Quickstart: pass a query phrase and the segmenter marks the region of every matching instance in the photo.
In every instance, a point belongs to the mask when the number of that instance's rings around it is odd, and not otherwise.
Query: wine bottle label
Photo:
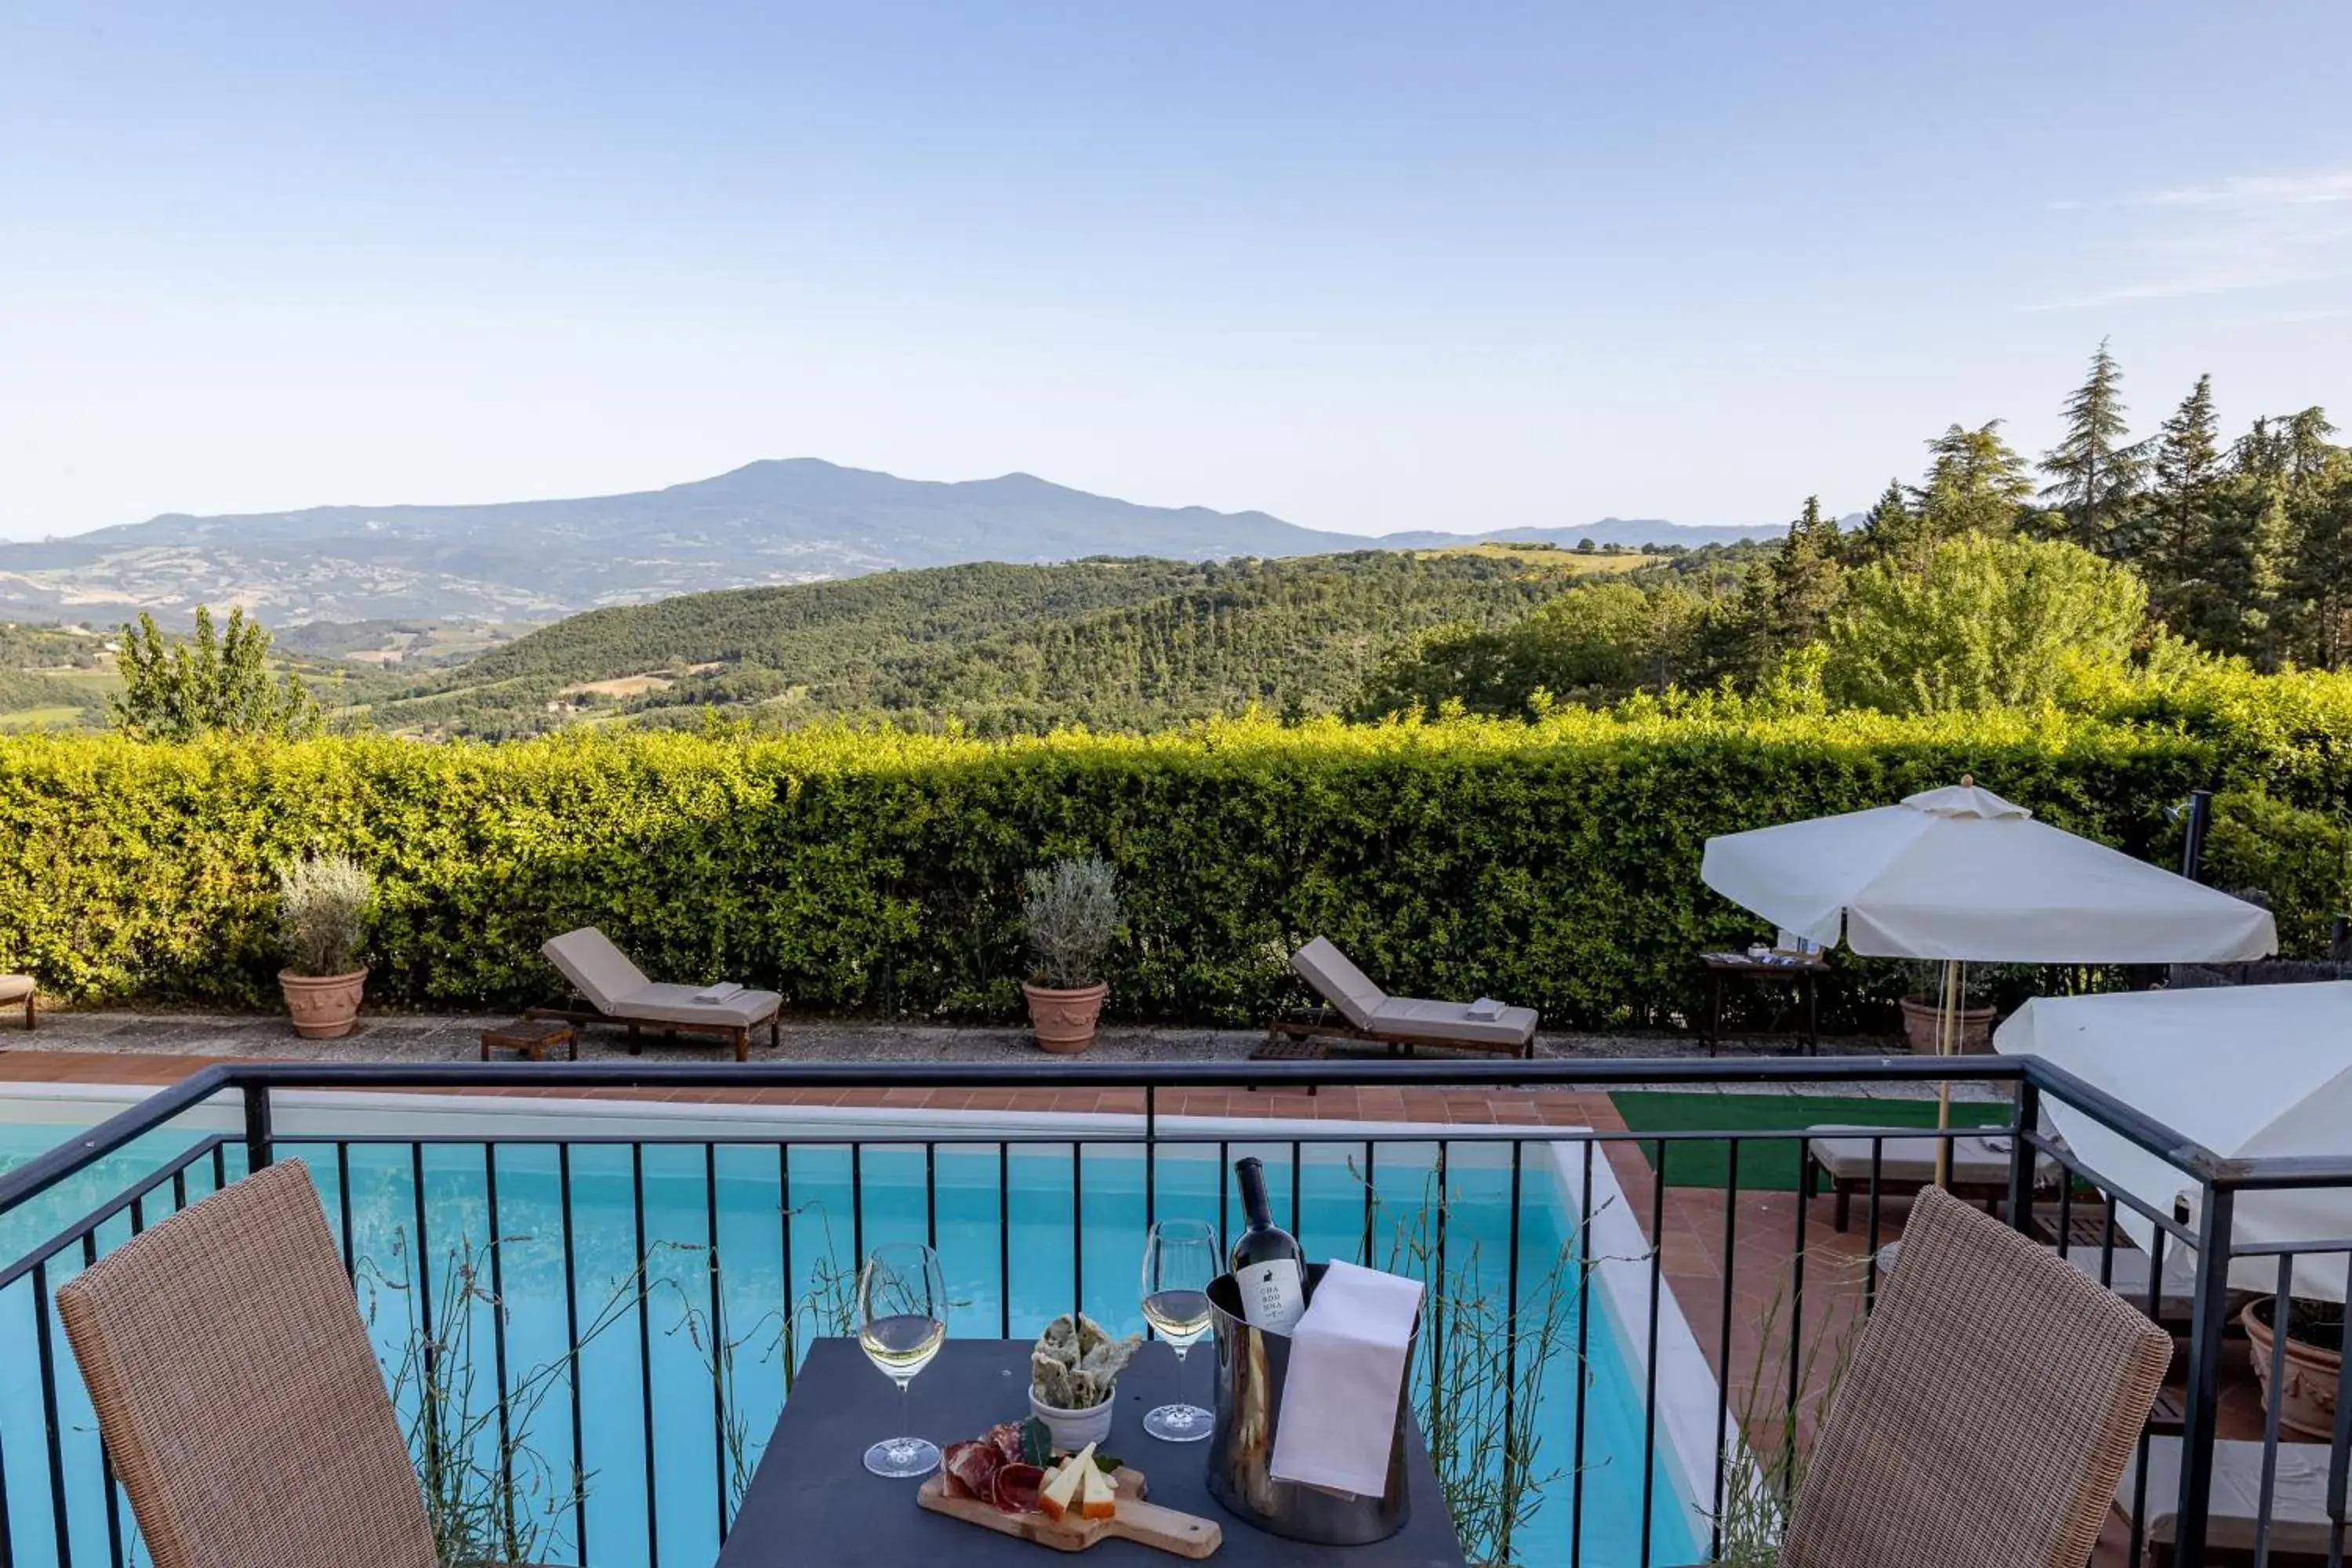
[[[1244,1317],[1253,1327],[1268,1331],[1288,1334],[1304,1313],[1305,1299],[1300,1266],[1295,1258],[1282,1258],[1245,1266],[1238,1279]]]

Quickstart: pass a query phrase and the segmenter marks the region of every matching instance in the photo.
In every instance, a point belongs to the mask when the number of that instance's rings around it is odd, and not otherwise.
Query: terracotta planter
[[[1075,1054],[1083,1050],[1093,1041],[1108,990],[1107,982],[1078,989],[1054,989],[1024,983],[1023,988],[1028,1005],[1038,1046],[1054,1054]]]
[[[1906,1040],[1913,1054],[1930,1056],[1937,1053],[1941,1009],[1934,1001],[1923,1002],[1906,997],[1901,1003]],[[1958,1013],[1958,1054],[1990,1054],[1997,1008],[1986,1007],[1965,1007]]]
[[[362,968],[345,974],[331,976],[310,976],[281,970],[278,976],[294,1027],[300,1037],[314,1039],[335,1038],[348,1035],[354,1024],[362,996],[368,971]]]
[[[2333,1437],[2342,1353],[2309,1343],[2290,1334],[2285,1344],[2283,1398],[2278,1417],[2283,1431],[2323,1442]],[[2275,1298],[2265,1298],[2250,1304],[2240,1316],[2250,1340],[2250,1357],[2263,1387],[2266,1410],[2271,1397],[2270,1380],[2273,1353],[2272,1328],[2269,1318]]]

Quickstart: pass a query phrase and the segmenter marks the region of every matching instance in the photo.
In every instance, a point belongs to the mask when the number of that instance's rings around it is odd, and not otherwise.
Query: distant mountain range
[[[385,617],[534,619],[713,589],[811,582],[891,569],[994,561],[1029,564],[1109,554],[1192,560],[1311,555],[1370,548],[1425,549],[1469,543],[1465,535],[1426,531],[1368,537],[1305,529],[1264,513],[1147,507],[1055,485],[1023,473],[966,482],[919,481],[802,458],[756,462],[715,478],[650,491],[605,497],[460,506],[320,507],[289,512],[197,518],[178,513],[39,543],[0,543],[0,619],[113,620],[142,609],[178,622],[198,604],[245,605],[274,625]],[[1779,533],[1782,524],[1705,527],[1611,518],[1576,528],[1498,530],[1475,538],[1498,542],[1706,545]]]

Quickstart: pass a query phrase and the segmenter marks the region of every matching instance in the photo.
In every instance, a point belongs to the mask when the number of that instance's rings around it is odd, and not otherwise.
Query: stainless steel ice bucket
[[[1276,1479],[1268,1472],[1280,1418],[1290,1342],[1287,1336],[1254,1330],[1241,1315],[1238,1287],[1229,1273],[1209,1286],[1215,1349],[1214,1424],[1208,1458],[1208,1489],[1220,1504],[1241,1519],[1274,1533],[1299,1541],[1335,1545],[1361,1545],[1386,1539],[1403,1528],[1408,1517],[1405,1459],[1410,1406],[1410,1375],[1401,1388],[1386,1486],[1381,1495],[1360,1497]],[[1306,1270],[1309,1294],[1326,1268],[1315,1264]],[[1409,1347],[1406,1365],[1415,1364]]]

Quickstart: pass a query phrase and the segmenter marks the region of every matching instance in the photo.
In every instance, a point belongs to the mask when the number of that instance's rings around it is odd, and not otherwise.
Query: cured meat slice
[[[1005,1422],[993,1426],[984,1436],[983,1440],[994,1446],[1003,1460],[1007,1463],[1023,1462],[1022,1422]]]
[[[994,1477],[1004,1462],[994,1446],[984,1439],[950,1444],[943,1453],[942,1465],[948,1492],[952,1496],[994,1501]]]
[[[1014,1514],[1037,1510],[1044,1475],[1042,1468],[1024,1463],[1003,1465],[995,1474],[993,1502],[1000,1510]]]

